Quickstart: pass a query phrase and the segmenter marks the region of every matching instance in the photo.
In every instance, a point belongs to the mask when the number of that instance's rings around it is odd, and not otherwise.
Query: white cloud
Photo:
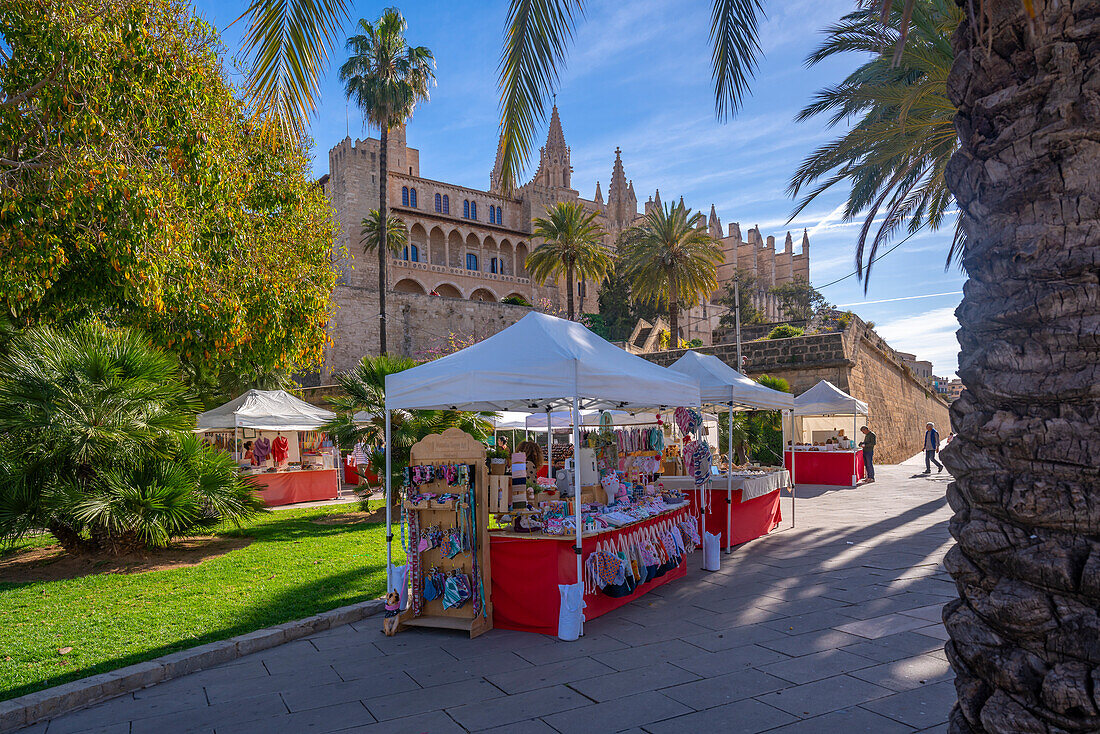
[[[876,332],[896,349],[916,354],[918,359],[926,359],[933,363],[936,374],[953,374],[957,368],[958,344],[955,335],[959,325],[954,314],[955,306],[934,309],[910,316],[904,316],[876,326]]]

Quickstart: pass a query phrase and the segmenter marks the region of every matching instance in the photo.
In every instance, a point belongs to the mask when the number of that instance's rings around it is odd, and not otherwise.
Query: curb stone
[[[8,732],[93,705],[100,702],[264,650],[326,630],[376,615],[382,611],[385,600],[380,598],[342,607],[309,617],[166,655],[159,658],[81,679],[5,701],[0,701],[0,733]]]

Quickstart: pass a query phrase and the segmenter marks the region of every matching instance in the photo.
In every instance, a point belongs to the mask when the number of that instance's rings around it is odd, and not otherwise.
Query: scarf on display
[[[287,438],[280,435],[271,442],[271,454],[272,458],[276,463],[280,463],[286,460],[288,456],[289,443]]]
[[[683,563],[684,547],[683,541],[676,542],[680,535],[676,521],[669,519],[625,533],[613,539],[598,542],[596,548],[585,560],[585,593],[590,594],[601,592],[614,598],[630,595],[640,585],[663,575]]]
[[[268,457],[271,451],[271,443],[269,439],[261,436],[255,439],[253,443],[253,460],[256,465],[262,464]]]

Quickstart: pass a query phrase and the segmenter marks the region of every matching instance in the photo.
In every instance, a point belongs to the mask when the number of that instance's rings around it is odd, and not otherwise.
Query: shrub
[[[167,545],[174,538],[225,519],[239,521],[262,509],[262,502],[238,476],[232,457],[207,445],[194,433],[196,404],[180,381],[180,367],[176,358],[150,345],[141,333],[88,322],[62,330],[38,328],[14,338],[0,364],[0,538],[11,541],[37,529],[47,529],[68,552],[119,554]]]
[[[518,295],[511,295],[502,299],[501,303],[526,307],[530,307],[533,305],[522,296]]]
[[[781,339],[802,336],[804,333],[804,329],[786,324],[780,324],[771,330],[765,339]]]

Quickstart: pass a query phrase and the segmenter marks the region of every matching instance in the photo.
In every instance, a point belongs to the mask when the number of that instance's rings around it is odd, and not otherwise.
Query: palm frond
[[[822,89],[798,116],[799,121],[826,114],[830,128],[854,120],[844,135],[816,149],[800,165],[789,184],[788,192],[799,199],[792,213],[792,219],[821,194],[841,184],[849,187],[844,220],[863,219],[856,249],[856,266],[865,287],[877,250],[904,226],[911,234],[924,227],[938,228],[954,202],[943,176],[946,164],[958,145],[954,125],[955,108],[946,96],[946,81],[953,59],[949,37],[962,19],[962,11],[950,0],[917,0],[903,4],[882,0],[886,15],[876,2],[867,2],[828,28],[826,41],[806,59],[810,66],[850,51],[875,54],[839,84]],[[948,264],[960,256],[966,240],[956,231],[956,246],[948,254]],[[893,51],[903,39],[899,55]]]
[[[502,142],[501,186],[506,194],[516,186],[518,174],[525,168],[533,145],[536,126],[544,119],[546,99],[559,81],[559,68],[563,66],[567,47],[572,38],[577,17],[583,15],[583,0],[511,0],[507,17],[505,41],[500,63],[499,85],[502,93],[500,126]]]
[[[348,18],[349,0],[254,0],[241,17],[249,16],[249,27],[243,42],[245,55],[251,59],[247,91],[248,98],[254,109],[264,116],[267,125],[277,124],[289,137],[300,137],[315,109],[319,93],[319,76],[344,21]]]
[[[363,230],[360,242],[366,252],[373,252],[377,250],[382,240],[382,232],[381,215],[377,209],[372,209],[368,217],[362,219],[361,226]],[[403,221],[398,216],[390,216],[387,221],[386,242],[387,249],[391,252],[397,254],[402,253],[408,242],[408,231]]]
[[[748,92],[749,82],[754,75],[760,50],[758,39],[758,21],[764,14],[762,0],[715,0],[711,16],[710,36],[713,45],[712,56],[712,73],[715,85],[715,109],[718,120],[725,120],[740,109],[744,95]]]

